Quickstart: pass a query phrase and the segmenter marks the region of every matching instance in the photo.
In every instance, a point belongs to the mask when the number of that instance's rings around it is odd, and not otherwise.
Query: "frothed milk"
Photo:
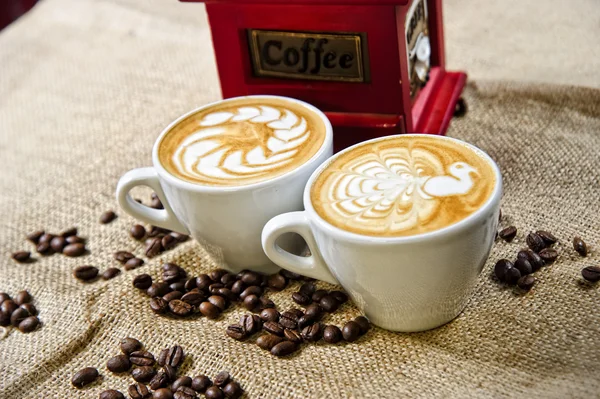
[[[219,103],[190,115],[176,125],[164,136],[159,145],[158,152],[159,160],[168,172],[183,180],[197,184],[215,186],[242,186],[274,178],[290,171],[305,163],[316,154],[323,144],[326,129],[320,115],[298,103],[279,98],[248,97]]]
[[[315,180],[311,188],[311,202],[319,216],[331,224],[344,230],[368,236],[410,236],[438,230],[456,223],[469,216],[488,201],[497,183],[493,168],[480,154],[479,150],[459,142],[441,138],[433,138],[426,135],[411,135],[394,137],[360,145],[341,154],[328,165]]]

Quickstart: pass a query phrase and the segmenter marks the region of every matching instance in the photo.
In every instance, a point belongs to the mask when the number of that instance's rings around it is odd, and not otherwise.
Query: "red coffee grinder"
[[[454,113],[466,79],[465,72],[446,72],[441,0],[181,0],[206,3],[222,90],[224,98],[256,94],[275,94],[302,99],[325,111],[333,124],[335,149],[339,150],[358,142],[381,136],[409,132],[444,134]]]

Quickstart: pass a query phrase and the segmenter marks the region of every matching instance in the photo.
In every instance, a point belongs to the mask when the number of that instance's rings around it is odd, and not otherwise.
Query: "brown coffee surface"
[[[282,99],[258,97],[245,97],[221,103],[199,111],[188,116],[177,124],[164,136],[159,144],[158,153],[160,162],[169,173],[183,180],[197,184],[215,186],[242,186],[274,178],[295,169],[306,162],[316,154],[323,144],[326,133],[325,125],[319,115],[300,104]]]
[[[459,142],[433,136],[421,135],[390,138],[360,145],[334,159],[320,174],[311,186],[311,201],[318,214],[329,223],[346,231],[369,236],[410,236],[438,230],[456,223],[469,216],[487,202],[496,184],[494,169],[490,163],[482,157],[483,153]]]

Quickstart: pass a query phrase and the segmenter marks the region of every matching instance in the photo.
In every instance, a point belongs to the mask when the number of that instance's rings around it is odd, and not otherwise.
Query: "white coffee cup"
[[[389,330],[409,332],[426,330],[437,327],[452,320],[463,310],[492,247],[497,229],[502,183],[500,171],[492,159],[474,146],[464,143],[478,151],[491,166],[497,182],[487,202],[469,216],[450,226],[422,234],[402,237],[377,237],[358,234],[344,230],[325,221],[316,211],[311,201],[311,187],[322,170],[338,157],[360,144],[349,148],[337,154],[313,173],[306,186],[304,193],[305,211],[289,213],[277,216],[267,223],[262,234],[263,247],[268,257],[278,265],[290,271],[334,284],[339,284],[345,289],[362,312],[376,325]],[[277,238],[286,233],[297,233],[305,239],[311,251],[311,256],[302,257],[289,253],[277,245]],[[461,141],[446,137],[436,136],[441,140]]]
[[[298,100],[276,96],[250,96],[257,99],[285,100],[301,106],[321,119],[326,131],[322,145],[309,160],[288,172],[270,179],[247,185],[225,187],[196,184],[179,178],[168,172],[159,160],[158,151],[160,141],[171,129],[187,117],[199,111],[248,97],[227,99],[203,106],[177,119],[164,130],[155,143],[152,155],[153,167],[146,167],[132,170],[123,175],[118,184],[116,195],[119,204],[127,213],[140,220],[156,226],[191,235],[217,256],[223,255],[229,270],[236,272],[246,269],[267,273],[275,272],[280,269],[268,259],[261,247],[261,231],[268,220],[279,214],[303,209],[302,194],[306,183],[311,174],[318,166],[332,155],[333,141],[332,127],[325,114],[313,106]],[[163,204],[164,209],[157,210],[136,202],[129,193],[135,186],[147,186],[154,190]],[[301,241],[299,237],[291,235],[284,238],[286,248],[298,247]]]

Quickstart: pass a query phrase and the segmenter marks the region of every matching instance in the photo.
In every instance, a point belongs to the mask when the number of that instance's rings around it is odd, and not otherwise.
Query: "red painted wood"
[[[373,6],[382,5],[407,5],[411,0],[179,0],[183,2],[221,3],[230,3],[239,5],[258,4],[273,4],[282,5],[305,4],[311,4],[322,5],[326,4],[333,5],[369,5]]]
[[[402,92],[402,103],[408,105],[400,112],[404,112],[405,128],[406,131],[413,131],[413,119],[411,111],[410,82],[407,58],[408,58],[407,49],[407,45],[405,35],[405,22],[409,7],[396,7],[395,17],[396,15],[396,27],[397,43],[400,65],[402,65],[401,71],[400,82],[406,82],[406,83]]]
[[[6,1],[0,1],[0,30],[7,26],[12,22],[32,8],[36,4],[37,0],[10,0]]]
[[[443,18],[443,13],[442,0],[428,0],[428,10],[430,35],[429,35],[432,51],[430,61],[432,66],[437,66],[445,68],[445,46],[444,41]]]
[[[241,4],[210,3],[206,5],[211,26],[223,97],[267,93],[298,98],[311,103],[325,111],[395,114],[402,114],[404,100],[400,83],[403,60],[398,53],[398,47],[390,45],[396,40],[397,31],[394,6],[336,6],[324,5],[317,8],[292,5],[281,6],[258,4],[249,5]],[[257,78],[253,77],[246,34],[246,28],[280,30],[338,32],[367,32],[370,64],[371,83],[357,83]]]

